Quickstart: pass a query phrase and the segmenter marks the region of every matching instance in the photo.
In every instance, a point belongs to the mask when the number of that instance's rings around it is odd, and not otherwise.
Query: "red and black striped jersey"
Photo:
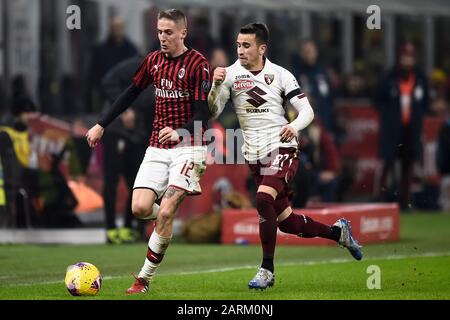
[[[144,60],[139,68],[136,72],[133,80],[133,84],[140,89],[144,89],[153,83],[156,100],[156,108],[152,134],[150,138],[150,146],[160,148],[172,148],[178,144],[178,142],[168,142],[162,145],[158,141],[158,137],[159,131],[165,127],[169,127],[173,129],[177,129],[185,125],[195,114],[195,109],[194,101],[207,101],[210,85],[210,67],[208,62],[202,54],[192,48],[188,48],[188,50],[178,57],[172,58],[166,57],[160,50],[150,53]],[[202,127],[201,133],[202,137],[206,127]],[[192,135],[191,142],[191,146],[195,142]]]

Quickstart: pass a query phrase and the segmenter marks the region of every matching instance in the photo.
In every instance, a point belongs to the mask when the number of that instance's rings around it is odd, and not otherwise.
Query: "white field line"
[[[157,277],[179,275],[192,275],[206,273],[225,272],[246,269],[257,269],[257,266],[253,265],[240,265],[230,267],[209,269],[192,271],[182,272],[163,273],[157,275]],[[418,257],[416,258],[429,257],[437,257],[450,256],[450,252],[428,252],[428,253],[408,255],[399,255],[377,256],[362,259],[362,261],[385,260],[397,260]],[[356,261],[353,259],[331,259],[327,260],[308,261],[300,262],[277,263],[277,266],[311,265],[330,264],[338,264]],[[50,281],[30,283],[9,284],[3,287],[20,286],[43,285],[62,283],[63,279],[58,281]],[[131,276],[127,275],[125,276],[107,276],[103,277],[103,280],[118,279]],[[10,279],[10,277],[3,277],[0,279]]]

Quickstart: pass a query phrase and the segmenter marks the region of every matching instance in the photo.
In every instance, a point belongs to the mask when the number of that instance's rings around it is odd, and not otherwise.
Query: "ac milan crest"
[[[184,66],[179,70],[178,74],[178,78],[180,78],[180,79],[184,77],[185,73],[185,69]]]
[[[274,78],[274,74],[265,74],[264,76],[265,82],[269,85],[273,82]]]

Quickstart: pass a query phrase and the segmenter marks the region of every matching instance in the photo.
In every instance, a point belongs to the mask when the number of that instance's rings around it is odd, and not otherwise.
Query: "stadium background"
[[[450,3],[446,0],[421,1],[417,0],[245,0],[163,0],[0,0],[0,124],[11,121],[11,101],[17,76],[23,76],[29,93],[41,113],[31,126],[31,145],[36,152],[33,165],[42,173],[44,187],[50,176],[52,155],[59,153],[74,136],[85,145],[83,137],[87,128],[95,122],[103,106],[90,95],[90,69],[93,47],[107,38],[110,17],[119,14],[125,19],[125,34],[143,55],[156,46],[155,17],[160,9],[179,7],[187,13],[189,24],[189,44],[208,54],[216,42],[225,48],[232,62],[235,58],[235,36],[240,26],[255,19],[266,22],[272,32],[268,58],[289,69],[293,69],[292,60],[301,39],[312,38],[318,43],[320,61],[331,75],[336,92],[335,107],[345,124],[346,136],[338,152],[353,179],[351,187],[342,200],[323,209],[317,203],[307,210],[332,223],[336,214],[351,217],[354,228],[366,234],[364,249],[364,259],[356,263],[347,253],[317,239],[283,239],[288,243],[313,245],[278,245],[276,254],[277,286],[264,292],[249,292],[245,284],[253,275],[260,257],[260,245],[249,245],[246,239],[227,240],[229,244],[191,244],[182,237],[175,237],[149,293],[131,297],[123,294],[133,278],[129,275],[143,263],[145,242],[116,246],[105,244],[101,190],[103,185],[102,168],[102,147],[97,148],[88,159],[86,175],[80,177],[69,157],[63,159],[59,168],[79,200],[76,215],[84,224],[83,228],[37,229],[31,223],[17,229],[0,225],[0,300],[31,299],[87,299],[71,297],[64,286],[65,267],[80,261],[92,262],[101,270],[104,280],[100,294],[92,299],[128,299],[165,300],[174,299],[276,300],[325,299],[450,299],[448,271],[450,251],[450,215],[437,207],[436,199],[440,181],[435,162],[436,134],[446,115],[437,106],[425,119],[423,138],[425,151],[422,165],[417,168],[412,188],[414,195],[411,211],[400,212],[396,203],[385,203],[380,214],[380,207],[370,207],[380,167],[377,151],[379,120],[371,100],[375,82],[383,69],[394,65],[400,45],[407,39],[416,45],[418,64],[431,80],[444,80],[448,104],[450,65]],[[180,233],[183,220],[202,228],[217,222],[217,215],[208,220],[187,220],[194,217],[205,217],[223,204],[223,193],[230,185],[244,197],[238,197],[242,205],[251,200],[251,189],[247,184],[245,166],[212,165],[202,181],[204,196],[189,199],[183,204],[175,230]],[[374,4],[381,8],[381,30],[370,30],[366,28],[367,7]],[[70,4],[81,7],[81,30],[66,29],[67,8]],[[370,290],[368,269],[377,265],[381,271],[381,290]],[[240,226],[257,238],[255,212],[248,208],[246,218],[251,217],[252,222]],[[125,186],[122,180],[117,199],[119,221],[125,206]],[[176,303],[163,306],[167,315],[176,316]],[[0,222],[6,217],[0,182]],[[234,123],[232,117],[212,124],[217,128]],[[364,211],[364,219],[353,218],[351,210]],[[204,238],[204,242],[218,242],[218,238]],[[280,308],[275,311],[275,319],[281,313]],[[376,220],[369,219],[371,214],[378,215]],[[291,311],[305,310],[304,305]],[[416,311],[410,304],[406,309]]]
[[[406,41],[412,41],[416,46],[419,67],[431,78],[439,72],[446,74],[450,71],[450,38],[444,34],[450,27],[450,7],[447,1],[353,1],[349,0],[331,1],[248,1],[243,4],[239,1],[199,1],[91,0],[63,1],[49,0],[33,1],[21,0],[15,1],[1,0],[0,5],[0,113],[2,121],[10,118],[10,103],[14,78],[20,74],[24,77],[26,85],[42,116],[33,124],[33,145],[38,152],[40,168],[45,171],[49,168],[49,156],[60,151],[71,136],[82,137],[86,129],[95,122],[103,107],[90,94],[90,67],[93,47],[108,36],[110,18],[119,14],[125,21],[125,34],[142,55],[157,46],[157,35],[154,27],[156,14],[161,9],[179,7],[187,12],[189,24],[188,43],[208,56],[217,44],[226,49],[230,62],[235,59],[234,37],[241,25],[256,20],[267,23],[272,33],[268,56],[271,60],[292,70],[292,60],[302,39],[313,39],[318,45],[320,63],[325,66],[332,77],[332,83],[336,96],[334,107],[345,123],[346,136],[339,148],[341,162],[347,164],[353,178],[351,188],[340,201],[349,202],[366,202],[372,200],[380,165],[377,152],[379,121],[371,99],[375,83],[382,70],[394,65],[400,45]],[[423,136],[424,152],[422,165],[415,168],[413,187],[413,208],[427,210],[439,210],[437,201],[440,178],[435,166],[436,140],[437,132],[445,117],[442,111],[430,112],[425,119]],[[203,196],[189,199],[183,205],[179,213],[181,219],[212,211],[220,196],[214,190],[219,189],[224,177],[231,183],[233,189],[250,198],[247,181],[241,178],[247,175],[245,166],[228,167],[213,165],[202,180],[205,192]],[[100,194],[103,183],[101,171],[102,151],[100,147],[93,152],[86,175],[86,184]],[[94,221],[101,221],[101,200],[94,196],[88,201],[83,201],[77,209],[78,214],[89,212]],[[367,7],[374,3],[381,8],[381,30],[370,30],[366,27]],[[69,5],[78,5],[81,10],[81,30],[70,30],[65,27],[68,15],[65,11]],[[76,186],[67,161],[63,161],[62,168],[73,190]],[[118,192],[117,201],[119,216],[125,205],[125,192]],[[122,181],[120,188],[124,191],[126,187]]]

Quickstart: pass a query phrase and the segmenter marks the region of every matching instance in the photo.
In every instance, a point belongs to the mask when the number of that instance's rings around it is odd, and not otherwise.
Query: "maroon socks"
[[[286,219],[279,223],[278,227],[283,232],[291,234],[295,234],[301,237],[307,238],[320,237],[336,241],[339,241],[340,235],[340,228],[335,226],[329,226],[316,221],[307,216],[303,215],[299,215],[291,213]]]

